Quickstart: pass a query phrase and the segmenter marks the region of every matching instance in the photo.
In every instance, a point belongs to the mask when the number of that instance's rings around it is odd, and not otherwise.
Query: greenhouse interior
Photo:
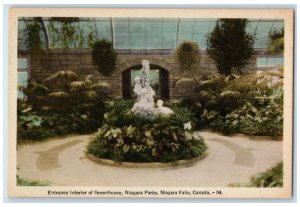
[[[18,93],[17,116],[18,170],[17,181],[19,185],[101,185],[104,180],[98,176],[111,174],[111,186],[116,185],[117,176],[123,173],[129,178],[123,184],[134,183],[153,186],[163,183],[167,185],[185,185],[245,187],[282,187],[283,94],[284,46],[284,21],[280,19],[221,19],[185,18],[126,18],[112,17],[108,18],[58,17],[20,17],[18,21]],[[186,178],[176,184],[170,180],[181,173],[176,170],[179,165],[188,165],[192,175],[198,176],[194,180]],[[174,168],[173,174],[162,170],[160,179],[156,180],[155,172],[147,171],[146,165],[158,170],[167,166]],[[67,151],[74,169],[70,169],[60,156],[66,156]],[[52,175],[67,174],[72,171],[77,173],[66,180]],[[143,173],[139,174],[131,173],[131,169],[142,168]],[[210,179],[206,172],[210,172],[219,179]],[[231,167],[220,170],[224,163]],[[143,172],[148,175],[150,179],[145,179]],[[213,161],[217,162],[213,166],[208,163]],[[106,165],[118,166],[112,169]],[[217,174],[224,171],[224,177]],[[34,153],[39,149],[39,155]]]

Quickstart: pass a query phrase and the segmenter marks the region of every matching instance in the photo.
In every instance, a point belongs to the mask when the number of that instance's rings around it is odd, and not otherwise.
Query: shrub
[[[46,78],[44,81],[45,86],[51,90],[52,91],[67,91],[70,83],[77,80],[78,78],[77,74],[75,72],[71,71],[60,71]]]
[[[283,132],[283,124],[282,109],[273,101],[264,107],[257,108],[253,106],[250,102],[246,102],[242,107],[236,109],[229,113],[225,116],[221,116],[219,113],[212,111],[207,111],[203,113],[202,120],[206,125],[206,126],[215,130],[220,131],[227,134],[234,133],[241,133],[249,135],[263,135],[272,136],[276,139],[279,139]]]
[[[233,187],[261,187],[265,188],[278,187],[283,187],[283,162],[280,162],[274,166],[270,168],[266,171],[258,174],[252,177],[250,183],[240,184],[232,184],[228,186]]]
[[[112,102],[109,102],[107,108],[110,110],[104,116],[104,124],[93,137],[93,141],[89,145],[87,151],[91,154],[98,157],[119,161],[142,162],[167,162],[176,161],[182,159],[190,159],[204,154],[207,147],[198,133],[195,133],[189,129],[185,129],[184,124],[192,120],[191,115],[187,109],[183,109],[180,107],[172,107],[175,113],[169,117],[161,116],[147,118],[131,113],[130,109],[132,108],[133,102],[131,101],[116,101]]]
[[[150,124],[140,127],[136,127],[132,125],[124,126],[121,128],[117,128],[105,125],[94,135],[94,140],[88,147],[88,152],[98,157],[115,160],[116,161],[143,162],[169,162],[184,159],[190,159],[204,154],[206,147],[202,138],[196,133],[192,133],[183,129],[183,125],[181,128],[170,125],[167,128],[166,125],[161,125],[158,123],[154,125]]]
[[[45,79],[43,84],[39,84],[32,80],[29,80],[27,86],[20,87],[26,96],[26,103],[33,106],[34,111],[42,111],[65,112],[75,111],[80,107],[85,104],[89,104],[93,105],[98,104],[106,100],[110,87],[107,83],[95,82],[91,81],[90,78],[92,76],[88,76],[83,80],[78,80],[77,74],[71,71],[60,71]]]
[[[199,48],[197,43],[192,42],[188,41],[184,41],[184,42],[180,44],[178,48],[176,50],[176,57],[178,61],[181,68],[182,69],[187,70],[195,68],[199,62]]]
[[[37,110],[43,107],[46,103],[46,96],[48,95],[49,91],[49,89],[41,84],[40,84],[33,80],[29,79],[26,86],[21,86],[20,88],[26,96],[27,98],[27,103],[30,103],[32,106],[32,108]]]
[[[259,74],[238,77],[230,75],[226,77],[218,74],[210,75],[207,80],[199,81],[199,89],[200,91],[196,100],[185,101],[186,105],[184,105],[192,111],[196,118],[196,127],[199,129],[208,128],[228,134],[233,133],[241,133],[249,135],[267,135],[272,136],[277,139],[280,139],[283,132],[283,91],[282,86],[283,76],[281,72],[266,71],[266,72]],[[273,80],[274,76],[279,78],[276,83]]]
[[[226,75],[230,75],[232,68],[236,68],[240,72],[242,67],[247,64],[247,62],[253,54],[254,37],[246,32],[247,19],[220,19],[217,23],[214,29],[208,37],[207,52],[210,58],[214,60],[218,69],[219,73]]]
[[[84,133],[96,130],[101,125],[102,121],[102,117],[95,117],[91,115],[78,112],[73,112],[69,114],[48,113],[43,113],[39,112],[31,111],[31,108],[27,106],[23,111],[18,110],[18,129],[17,133],[18,143],[21,145],[23,141],[28,139],[35,140],[41,140],[45,138],[57,135],[63,135],[76,132],[79,133]],[[104,111],[104,108],[100,109]]]
[[[92,61],[98,71],[102,74],[106,76],[112,75],[111,74],[116,65],[117,58],[117,54],[113,47],[112,43],[104,39],[102,39],[102,40],[94,42],[93,46],[92,47]]]
[[[52,75],[45,80],[44,83],[48,87],[31,80],[30,79],[26,87],[21,87],[27,97],[25,102],[18,101],[18,139],[32,139],[39,140],[46,137],[74,132],[87,132],[94,131],[101,126],[103,119],[103,115],[105,111],[105,102],[107,98],[107,92],[109,88],[109,84],[93,82],[89,78],[92,76],[88,76],[83,80],[78,80],[77,75],[71,71],[61,71]]]

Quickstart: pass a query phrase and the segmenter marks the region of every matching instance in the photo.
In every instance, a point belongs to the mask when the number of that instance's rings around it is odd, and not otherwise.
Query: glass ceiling
[[[115,48],[120,49],[174,49],[182,42],[186,40],[197,42],[202,51],[206,49],[206,45],[207,35],[214,29],[217,19],[207,19],[155,18],[80,18],[79,22],[75,22],[71,23],[72,31],[72,38],[65,40],[67,30],[64,30],[64,25],[60,22],[54,21],[49,18],[42,18],[46,29],[46,33],[40,30],[40,36],[45,48],[47,38],[49,43],[49,48],[89,48],[90,42],[96,39],[100,39],[104,38],[112,41]],[[256,35],[254,49],[266,49],[269,42],[269,33],[273,31],[280,31],[284,26],[284,21],[276,19],[250,19],[246,31]],[[33,20],[30,18],[20,18],[18,26],[18,39],[19,49],[26,50],[27,46],[26,40],[27,36],[25,28]]]

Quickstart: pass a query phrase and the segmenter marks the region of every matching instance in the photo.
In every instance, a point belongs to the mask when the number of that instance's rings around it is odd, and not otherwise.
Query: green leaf
[[[124,144],[123,148],[123,152],[126,153],[129,151],[130,147],[129,145],[125,144]]]
[[[192,140],[192,138],[193,138],[191,133],[187,131],[185,131],[185,137],[187,141]]]
[[[149,138],[152,137],[151,132],[151,130],[147,130],[146,132],[145,130],[145,136]]]
[[[238,123],[238,120],[234,120],[232,123],[233,127],[234,126]]]

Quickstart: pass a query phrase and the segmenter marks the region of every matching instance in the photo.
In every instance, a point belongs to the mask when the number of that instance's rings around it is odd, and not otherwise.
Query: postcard
[[[62,197],[101,198],[292,198],[293,124],[293,78],[294,22],[292,9],[180,9],[54,8],[11,8],[9,14],[9,62],[8,66],[9,100],[7,150],[7,192],[10,197],[37,197],[58,198]]]

